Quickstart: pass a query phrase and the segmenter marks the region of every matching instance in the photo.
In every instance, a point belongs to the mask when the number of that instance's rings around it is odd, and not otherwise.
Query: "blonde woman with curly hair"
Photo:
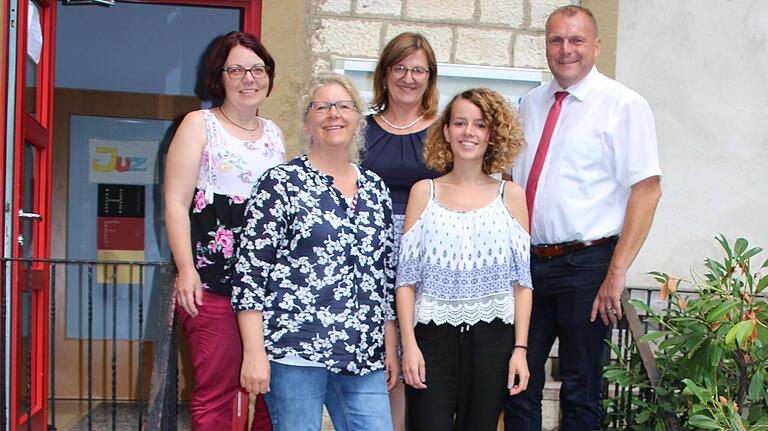
[[[507,394],[514,395],[526,390],[529,374],[526,358],[528,328],[532,300],[527,212],[524,189],[511,182],[495,180],[492,176],[511,166],[523,143],[522,130],[517,117],[502,96],[488,89],[472,89],[455,96],[429,131],[424,146],[424,158],[427,166],[445,174],[433,180],[422,180],[413,186],[409,197],[397,271],[396,298],[403,350],[402,367],[406,384],[407,428],[411,430],[436,429],[495,430]]]

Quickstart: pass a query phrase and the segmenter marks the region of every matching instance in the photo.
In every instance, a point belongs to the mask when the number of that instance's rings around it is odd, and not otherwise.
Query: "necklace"
[[[400,130],[404,130],[409,128],[413,126],[424,117],[424,113],[411,122],[404,125],[396,125],[387,120],[383,115],[384,114],[379,114],[379,117],[389,126],[395,129]]]
[[[235,122],[226,115],[223,110],[221,106],[218,106],[219,110],[226,120],[237,127],[248,132],[252,138],[255,134],[255,133],[259,128],[259,123],[256,124],[258,125],[254,128],[247,128],[242,126]]]

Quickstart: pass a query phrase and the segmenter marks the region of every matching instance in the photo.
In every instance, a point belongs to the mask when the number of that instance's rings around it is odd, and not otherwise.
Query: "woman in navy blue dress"
[[[374,93],[372,108],[377,112],[367,117],[366,146],[362,166],[378,174],[390,189],[393,208],[394,238],[394,257],[398,256],[400,239],[403,227],[405,208],[412,185],[421,179],[438,177],[440,174],[427,168],[422,160],[422,144],[427,130],[436,117],[438,105],[437,76],[437,66],[433,50],[425,37],[417,33],[406,32],[395,37],[384,48],[374,73]],[[399,431],[404,430],[404,399],[402,383],[398,382],[390,394],[394,430]]]

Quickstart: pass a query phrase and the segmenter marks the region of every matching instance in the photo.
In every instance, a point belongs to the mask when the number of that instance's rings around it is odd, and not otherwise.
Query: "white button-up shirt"
[[[584,79],[564,90],[554,80],[534,89],[523,99],[520,109],[527,145],[513,169],[513,179],[525,188],[547,116],[554,101],[555,92],[566,90],[570,93],[564,100],[539,180],[534,204],[531,236],[533,244],[553,244],[577,240],[586,241],[619,234],[622,228],[628,199],[632,185],[646,178],[662,175],[659,165],[654,118],[649,105],[641,96],[617,82],[601,74],[594,67]]]

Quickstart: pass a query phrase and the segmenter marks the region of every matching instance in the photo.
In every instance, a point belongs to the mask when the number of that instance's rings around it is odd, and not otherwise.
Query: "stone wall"
[[[263,0],[262,39],[277,61],[277,74],[274,91],[261,112],[279,123],[286,135],[289,157],[299,152],[298,137],[300,130],[297,120],[298,109],[296,105],[301,87],[311,73],[330,69],[331,59],[337,57],[377,58],[381,50],[390,39],[403,31],[415,31],[424,34],[432,45],[438,62],[449,63],[547,69],[544,51],[544,26],[549,13],[561,5],[575,2],[566,0],[281,0]]]
[[[480,0],[456,1],[434,0],[322,0],[311,3],[308,12],[309,40],[313,70],[327,70],[332,56],[376,58],[383,47],[391,38],[404,31],[415,31],[423,34],[431,41],[438,62],[480,65],[537,68],[547,68],[544,53],[544,24],[550,12],[561,5],[572,3],[566,0]]]

